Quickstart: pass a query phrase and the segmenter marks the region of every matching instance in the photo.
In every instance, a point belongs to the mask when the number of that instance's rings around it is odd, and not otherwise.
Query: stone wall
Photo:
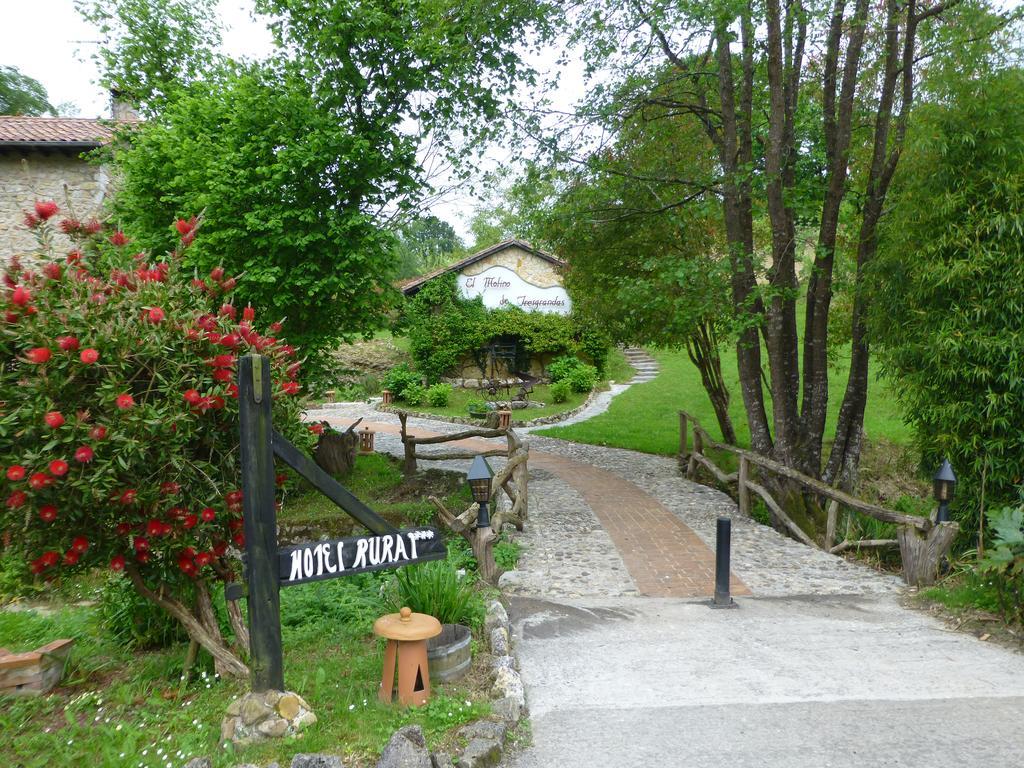
[[[89,164],[71,152],[52,151],[45,153],[39,151],[13,152],[0,152],[0,263],[5,264],[12,255],[20,255],[25,262],[32,261],[37,245],[33,233],[24,226],[23,212],[31,209],[36,200],[54,200],[61,209],[61,216],[70,215],[82,220],[98,215],[108,187],[106,169]],[[71,249],[70,241],[60,233],[55,240],[58,253]]]
[[[464,268],[460,273],[469,276],[480,274],[492,267],[499,266],[505,267],[515,272],[524,280],[538,287],[544,288],[563,285],[562,277],[559,273],[556,265],[516,246],[510,246]]]

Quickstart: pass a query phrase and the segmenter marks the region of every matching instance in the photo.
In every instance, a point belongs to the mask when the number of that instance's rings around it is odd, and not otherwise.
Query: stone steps
[[[659,364],[644,349],[632,347],[624,349],[624,354],[630,366],[634,368],[636,374],[627,384],[636,384],[648,382],[654,379],[660,371]]]

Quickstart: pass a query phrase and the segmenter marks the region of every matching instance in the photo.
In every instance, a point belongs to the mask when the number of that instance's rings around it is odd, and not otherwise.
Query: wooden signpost
[[[244,528],[246,545],[245,560],[250,638],[252,691],[284,690],[279,591],[281,587],[440,559],[446,557],[446,548],[439,530],[427,527],[399,530],[383,519],[273,429],[271,413],[271,382],[269,360],[261,355],[246,355],[239,359],[238,377]],[[309,543],[278,550],[275,504],[275,456],[283,461],[348,514],[370,530],[370,535]],[[237,599],[245,593],[236,585],[228,585],[227,599]]]

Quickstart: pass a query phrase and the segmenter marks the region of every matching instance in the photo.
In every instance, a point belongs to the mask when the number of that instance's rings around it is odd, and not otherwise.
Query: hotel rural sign
[[[274,429],[271,420],[271,384],[269,360],[261,355],[246,355],[239,359],[238,375],[243,517],[246,544],[245,561],[247,592],[239,585],[229,584],[225,594],[229,600],[247,596],[251,660],[251,686],[253,691],[284,690],[279,588],[445,558],[446,548],[440,532],[430,526],[398,530],[365,505]],[[275,504],[275,456],[286,463],[319,491],[370,531],[368,535],[306,543],[282,549],[278,549]]]

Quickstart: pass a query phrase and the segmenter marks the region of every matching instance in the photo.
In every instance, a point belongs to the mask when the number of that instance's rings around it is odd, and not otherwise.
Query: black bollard
[[[737,606],[730,595],[730,559],[731,537],[731,519],[720,516],[717,520],[716,541],[716,559],[715,590],[712,608],[732,608]]]

